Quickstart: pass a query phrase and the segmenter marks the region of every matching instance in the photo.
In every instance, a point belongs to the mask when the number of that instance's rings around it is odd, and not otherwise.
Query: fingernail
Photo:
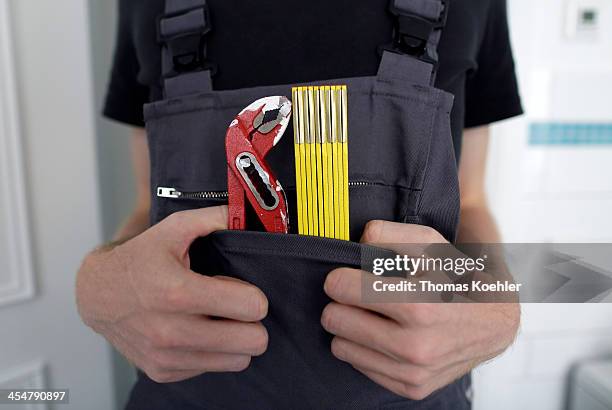
[[[340,342],[338,338],[334,338],[332,341],[331,348],[332,354],[337,358],[341,360],[344,360],[345,356],[345,352],[341,342]]]
[[[332,316],[330,312],[329,311],[329,304],[324,310],[321,317],[321,323],[324,329],[331,333],[332,333],[333,322],[331,316]]]
[[[340,276],[339,271],[335,270],[333,271],[332,271],[328,274],[324,283],[324,290],[327,295],[331,297],[335,294],[340,280]]]
[[[251,310],[256,316],[256,320],[261,320],[267,316],[268,308],[268,304],[267,299],[263,293],[259,290],[255,289],[252,296],[250,296],[249,301],[249,306]]]

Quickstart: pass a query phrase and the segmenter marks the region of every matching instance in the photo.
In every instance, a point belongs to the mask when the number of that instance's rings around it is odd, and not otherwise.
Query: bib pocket
[[[269,302],[268,314],[263,322],[269,332],[269,344],[266,353],[253,359],[249,368],[239,373],[205,374],[189,381],[198,387],[201,397],[194,398],[229,409],[248,408],[248,402],[265,403],[265,408],[376,409],[382,403],[410,403],[371,381],[347,364],[334,357],[329,349],[332,338],[321,326],[320,320],[323,309],[330,301],[323,289],[326,276],[332,270],[341,267],[359,268],[361,261],[361,255],[366,246],[352,242],[316,237],[241,231],[222,231],[194,242],[190,254],[193,270],[210,275],[223,274],[252,283],[263,291]],[[218,391],[224,391],[224,396],[219,398]]]
[[[358,240],[365,225],[369,220],[376,219],[403,222],[416,218],[439,231],[449,240],[453,240],[457,224],[459,204],[457,173],[450,129],[451,96],[437,89],[404,81],[364,77],[317,83],[347,84],[349,92],[349,180],[364,184],[353,188],[350,195],[351,239]],[[156,102],[145,107],[151,162],[151,187],[176,187],[197,191],[223,192],[227,190],[227,169],[224,146],[227,127],[239,111],[256,99],[270,95],[291,95],[291,86],[276,86],[198,94]],[[288,193],[290,215],[295,215],[296,202],[290,191],[295,179],[292,126],[278,144],[265,159]],[[158,222],[173,212],[190,206],[159,198],[153,190],[152,207],[152,223]],[[206,206],[216,205],[216,201],[201,201]]]

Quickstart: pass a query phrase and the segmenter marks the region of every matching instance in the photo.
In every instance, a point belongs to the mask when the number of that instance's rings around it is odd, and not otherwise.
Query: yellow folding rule
[[[309,86],[292,88],[297,203],[298,215],[298,230],[300,234],[349,240],[348,141],[348,94],[346,86]]]

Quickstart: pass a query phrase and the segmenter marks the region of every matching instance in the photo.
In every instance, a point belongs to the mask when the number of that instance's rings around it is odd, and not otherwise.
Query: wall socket
[[[599,38],[603,23],[602,18],[604,13],[604,9],[607,5],[605,0],[569,0],[567,4],[566,22],[565,29],[567,38],[573,40],[588,40],[593,41]]]

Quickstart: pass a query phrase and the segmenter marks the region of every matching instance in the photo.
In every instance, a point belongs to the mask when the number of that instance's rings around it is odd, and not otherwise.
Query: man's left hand
[[[520,309],[517,303],[466,303],[460,304],[438,303],[363,303],[361,295],[363,271],[341,267],[329,273],[325,283],[325,292],[333,301],[324,309],[321,320],[323,327],[335,336],[331,344],[332,353],[340,360],[347,362],[375,382],[397,394],[415,400],[421,400],[467,373],[479,364],[501,354],[512,342],[518,330],[520,319]],[[361,242],[373,244],[412,243],[417,244],[448,243],[438,232],[425,226],[373,221],[367,225]]]

